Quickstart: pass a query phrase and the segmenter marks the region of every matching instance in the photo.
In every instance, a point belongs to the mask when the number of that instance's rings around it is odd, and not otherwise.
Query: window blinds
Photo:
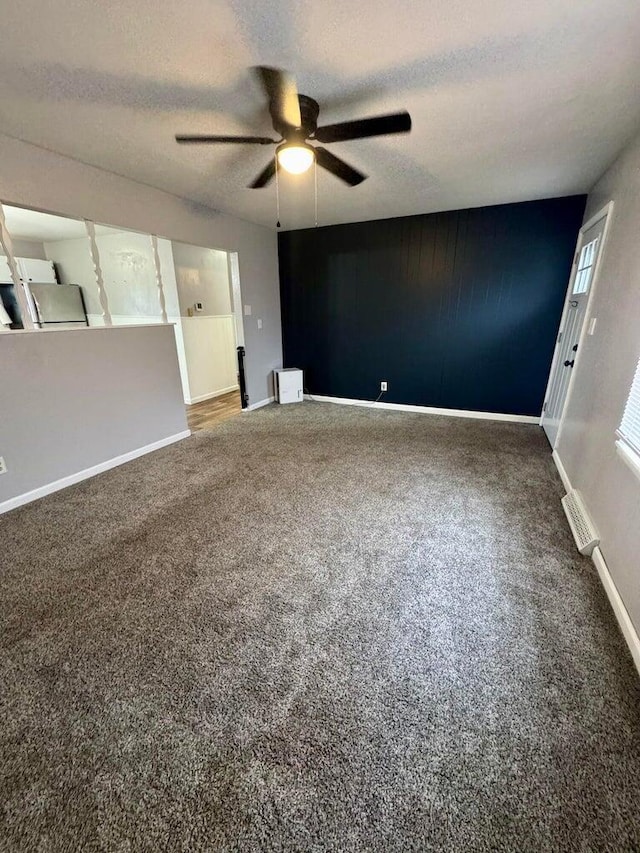
[[[619,436],[636,454],[640,455],[640,361],[639,362],[635,374],[629,396],[627,401],[619,431]]]

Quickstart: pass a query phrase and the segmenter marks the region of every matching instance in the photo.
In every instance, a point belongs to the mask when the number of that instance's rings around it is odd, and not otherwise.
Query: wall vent
[[[584,555],[591,556],[594,549],[600,542],[598,535],[585,508],[582,498],[577,490],[571,490],[561,501],[578,549]]]

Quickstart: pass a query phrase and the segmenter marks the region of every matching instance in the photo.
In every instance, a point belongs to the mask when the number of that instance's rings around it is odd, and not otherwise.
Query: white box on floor
[[[303,374],[302,370],[295,368],[289,368],[285,369],[279,369],[274,371],[276,400],[281,404],[299,402],[303,400]]]

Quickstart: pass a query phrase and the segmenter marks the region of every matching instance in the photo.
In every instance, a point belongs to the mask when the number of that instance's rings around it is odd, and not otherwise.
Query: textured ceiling
[[[640,3],[634,0],[537,0],[528,3],[511,0],[325,0],[321,3],[304,0],[191,0],[185,3],[66,0],[45,4],[40,0],[24,0],[4,6],[0,36],[0,129],[5,133],[238,216],[273,226],[275,222],[275,187],[253,191],[245,188],[270,156],[268,147],[185,147],[173,142],[174,132],[270,133],[270,122],[261,95],[247,69],[254,64],[277,65],[295,73],[300,91],[320,101],[322,124],[407,108],[414,119],[411,135],[333,144],[331,150],[371,176],[363,185],[349,189],[328,173],[318,171],[319,223],[330,224],[587,191],[640,123]],[[286,229],[314,224],[313,173],[281,181],[281,222]]]

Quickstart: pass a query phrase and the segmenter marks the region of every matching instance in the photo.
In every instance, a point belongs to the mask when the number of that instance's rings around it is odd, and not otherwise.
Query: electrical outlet
[[[380,386],[380,390],[383,391],[387,391],[388,387],[388,385],[387,381],[381,381]]]
[[[8,473],[7,472],[7,468],[3,457],[0,457],[0,474]]]

